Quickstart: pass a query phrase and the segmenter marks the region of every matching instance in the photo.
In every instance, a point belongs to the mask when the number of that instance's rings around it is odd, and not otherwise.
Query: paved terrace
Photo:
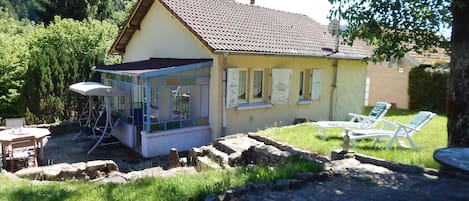
[[[167,157],[143,158],[140,154],[128,147],[122,144],[116,144],[97,147],[91,154],[87,154],[88,150],[93,146],[95,142],[92,138],[88,138],[85,134],[81,134],[77,139],[73,140],[73,136],[77,136],[78,132],[69,132],[67,133],[57,133],[53,134],[44,141],[45,143],[44,152],[45,158],[41,165],[50,165],[62,163],[70,163],[83,162],[97,160],[113,160],[118,165],[120,172],[127,172],[145,169],[146,168],[159,166],[164,168],[167,167]]]

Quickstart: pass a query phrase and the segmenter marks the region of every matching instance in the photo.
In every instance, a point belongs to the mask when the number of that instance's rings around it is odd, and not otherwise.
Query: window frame
[[[246,104],[248,103],[249,91],[250,86],[249,83],[249,75],[248,70],[243,68],[238,68],[239,75],[238,84],[239,82],[238,89],[238,94],[237,103],[240,104]],[[245,74],[244,93],[244,99],[240,99],[240,95],[239,90],[240,90],[242,85],[241,84],[241,74],[243,73]]]
[[[299,73],[299,89],[298,94],[299,100],[305,100],[306,88],[306,82],[305,78],[306,72],[305,70],[301,70]]]

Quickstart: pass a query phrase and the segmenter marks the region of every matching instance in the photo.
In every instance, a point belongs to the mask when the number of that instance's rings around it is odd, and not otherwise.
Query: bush
[[[413,68],[409,73],[409,86],[408,90],[409,98],[409,109],[414,110],[424,110],[441,111],[445,111],[445,106],[447,91],[447,81],[449,74],[449,68],[445,65],[441,64],[437,64],[432,67],[423,67]]]

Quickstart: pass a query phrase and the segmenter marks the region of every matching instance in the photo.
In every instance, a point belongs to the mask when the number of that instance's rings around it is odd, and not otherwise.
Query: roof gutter
[[[357,57],[334,56],[338,54],[332,53],[333,54],[317,55],[304,55],[291,53],[291,54],[280,53],[262,52],[239,51],[227,50],[215,50],[214,53],[217,54],[223,54],[225,53],[241,55],[260,55],[279,56],[288,56],[305,57],[322,58],[333,59],[337,59],[356,60],[361,60],[365,59],[365,57],[361,58]]]
[[[104,73],[114,74],[121,75],[136,77],[139,75],[133,73],[129,73],[118,71],[107,70],[101,69],[96,69],[96,67],[92,67],[92,71]]]

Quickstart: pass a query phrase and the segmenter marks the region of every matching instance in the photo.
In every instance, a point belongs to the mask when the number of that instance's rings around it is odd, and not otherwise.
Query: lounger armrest
[[[408,126],[408,125],[396,122],[396,124],[400,127],[404,127],[402,128],[413,130],[418,131],[419,129],[412,127]]]

